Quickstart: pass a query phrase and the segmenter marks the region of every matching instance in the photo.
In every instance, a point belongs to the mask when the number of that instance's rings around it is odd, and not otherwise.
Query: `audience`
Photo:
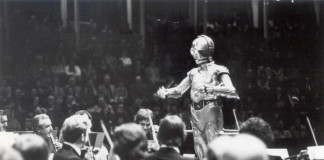
[[[147,139],[145,135],[145,132],[142,127],[137,124],[133,123],[125,123],[127,124],[123,124],[115,129],[115,133],[114,134],[115,138],[114,145],[114,153],[116,153],[120,158],[120,160],[144,160],[147,156],[146,149],[147,151]]]

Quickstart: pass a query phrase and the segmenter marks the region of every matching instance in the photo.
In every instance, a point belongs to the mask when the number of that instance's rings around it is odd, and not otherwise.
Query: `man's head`
[[[53,95],[49,95],[48,98],[48,104],[50,105],[54,105],[55,103],[55,97]]]
[[[136,113],[134,121],[138,124],[141,125],[146,133],[150,132],[151,127],[150,125],[149,118],[150,115],[153,120],[153,112],[149,109],[141,109]]]
[[[266,147],[264,143],[259,139],[253,136],[245,134],[240,134],[234,137],[226,136],[222,136],[215,139],[208,145],[207,160],[268,160],[268,157],[266,153]]]
[[[90,120],[85,116],[79,115],[72,115],[72,116],[66,119],[63,124],[61,131],[62,136],[64,141],[67,142],[74,144],[81,148],[82,147],[87,143],[89,139],[88,134],[90,132],[91,124]]]
[[[92,116],[88,111],[84,110],[80,110],[76,112],[75,115],[78,115],[86,117],[90,122],[91,127],[92,125]]]
[[[196,64],[200,64],[208,62],[211,60],[211,57],[214,52],[214,44],[213,40],[209,37],[205,35],[200,35],[192,42],[192,46],[191,47],[190,52],[194,59],[196,63]]]
[[[0,143],[0,159],[3,160],[24,160],[19,152],[16,150],[10,145],[4,143]],[[3,135],[2,139],[4,137]],[[3,142],[2,140],[1,142]]]
[[[73,76],[69,77],[69,83],[72,87],[73,86],[76,84],[76,80],[75,77],[71,77]]]
[[[19,136],[19,137],[15,143],[14,146],[14,148],[20,152],[24,159],[25,160],[48,160],[49,152],[46,142],[45,143],[44,139],[37,135],[33,134],[26,134]]]
[[[4,111],[5,110],[0,110],[0,132],[5,132],[8,125],[8,120],[7,116]]]
[[[167,116],[161,120],[159,128],[158,140],[159,138],[160,143],[169,146],[176,146],[176,147],[180,146],[185,139],[185,134],[184,129],[185,131],[185,125],[183,121],[182,121],[180,117],[174,115],[172,116]]]
[[[52,125],[52,123],[48,115],[44,114],[39,114],[35,116],[34,116],[33,120],[33,124],[34,132],[39,135],[45,139],[51,135],[53,130]]]
[[[107,73],[104,77],[104,82],[105,84],[109,84],[110,82],[110,75],[108,74]]]
[[[114,152],[122,158],[120,159],[143,159],[146,155],[145,151],[147,150],[147,140],[145,132],[142,127],[137,124],[133,123],[128,123],[120,126],[115,129],[115,133],[114,134],[115,138],[114,145]]]
[[[254,118],[250,118],[246,121],[242,123],[239,133],[245,133],[253,135],[259,138],[266,144],[269,146],[272,142],[274,140],[274,136],[270,125],[268,123],[261,119],[256,117],[252,117]]]
[[[92,120],[92,116],[88,111],[84,110],[80,110],[76,112],[75,115],[77,115],[86,116],[91,122]]]
[[[98,98],[98,102],[99,106],[100,106],[104,107],[106,104],[106,102],[103,96],[99,96]]]
[[[34,97],[33,103],[34,107],[40,106],[39,105],[39,97]]]
[[[74,100],[74,96],[72,95],[68,95],[67,98],[67,102],[68,104],[72,104]]]

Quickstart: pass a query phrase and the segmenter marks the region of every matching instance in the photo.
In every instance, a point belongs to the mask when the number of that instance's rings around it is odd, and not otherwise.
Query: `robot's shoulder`
[[[194,68],[189,71],[187,73],[188,76],[196,73],[197,71],[198,73],[198,68]]]
[[[226,67],[221,65],[214,64],[210,67],[217,73],[229,73],[229,71]]]

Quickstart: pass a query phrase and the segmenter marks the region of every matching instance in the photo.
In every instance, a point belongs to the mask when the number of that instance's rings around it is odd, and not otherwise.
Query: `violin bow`
[[[318,144],[313,130],[312,126],[308,117],[307,115],[306,118],[311,132],[312,134],[312,136],[316,146],[318,146]]]
[[[101,127],[107,139],[110,146],[110,150],[108,158],[108,160],[113,160],[114,155],[113,151],[114,145],[112,140],[109,134],[105,125],[104,124],[103,120],[101,119],[100,121]]]

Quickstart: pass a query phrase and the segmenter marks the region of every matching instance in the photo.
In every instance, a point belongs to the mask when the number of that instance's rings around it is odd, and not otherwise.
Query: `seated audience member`
[[[115,135],[114,133],[115,138],[114,145],[114,153],[116,153],[120,158],[120,160],[142,160],[146,158],[147,156],[146,150],[147,148],[147,139],[145,135],[145,132],[142,127],[137,124],[133,123],[128,123],[120,126],[115,129]]]
[[[46,142],[40,136],[33,134],[23,134],[25,135],[20,135],[20,136],[14,145],[14,148],[19,151],[24,159],[25,160],[48,160],[49,154],[49,150],[48,150]]]
[[[64,142],[63,147],[54,154],[54,156],[53,160],[80,160],[85,156],[81,154],[81,149],[84,147],[88,140],[88,134],[90,130],[91,126],[91,122],[86,118],[84,116],[78,115],[72,115],[71,117],[67,118],[64,122],[62,127],[61,132]]]
[[[48,146],[49,144],[50,138],[48,138],[52,136],[53,129],[52,127],[52,123],[48,115],[44,114],[41,114],[34,116],[33,121],[33,128],[35,133],[43,138],[47,144]],[[54,140],[54,146],[56,149],[60,149],[62,146],[63,145],[56,140]]]
[[[94,154],[96,160],[98,159],[102,160],[106,160],[109,152],[108,151],[106,147],[105,147],[103,143],[101,148],[93,148],[92,150]],[[75,113],[75,115],[79,115],[83,116],[89,120],[91,124],[92,127],[92,117],[90,113],[88,111],[84,110],[80,110]],[[91,133],[91,130],[90,131]]]
[[[264,143],[259,139],[251,135],[244,134],[240,134],[234,137],[226,136],[222,136],[215,139],[209,144],[207,154],[207,160],[268,160],[268,156],[266,154],[266,147]]]
[[[7,130],[8,124],[8,120],[7,116],[4,111],[5,110],[0,110],[0,132],[6,132]]]
[[[11,120],[9,122],[8,120],[7,126],[9,126],[5,129],[8,131],[20,131],[21,129],[21,125],[17,118],[15,116],[15,111],[14,111],[10,109],[6,109],[5,112],[7,113],[6,116],[7,114],[7,119]]]
[[[273,141],[274,139],[274,135],[272,131],[271,127],[267,122],[260,118],[254,117],[252,118],[250,118],[244,122],[243,122],[239,131],[240,133],[244,133],[253,135],[259,138],[269,147]]]
[[[185,160],[194,159],[192,158],[186,158],[180,155],[179,147],[185,139],[185,125],[181,118],[173,115],[174,116],[167,116],[163,119],[161,121],[159,129],[158,139],[161,145],[159,150],[153,154],[148,157],[147,160]]]
[[[70,61],[69,65],[66,65],[65,68],[65,72],[67,76],[69,76],[80,77],[81,75],[81,70],[79,66],[75,64],[75,61],[74,60],[70,60]]]

